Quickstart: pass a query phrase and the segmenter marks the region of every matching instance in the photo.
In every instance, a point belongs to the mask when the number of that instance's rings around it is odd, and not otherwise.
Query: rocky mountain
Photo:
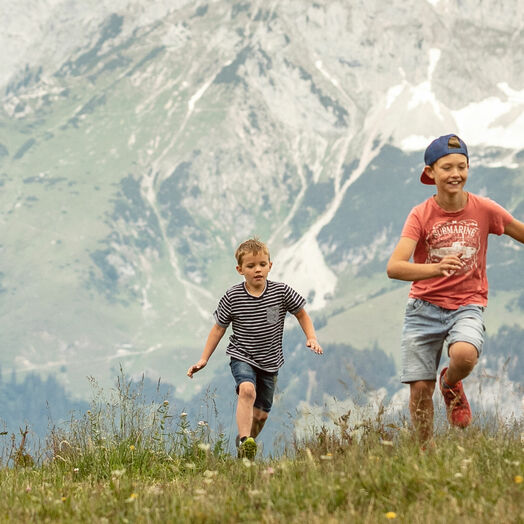
[[[204,374],[191,382],[184,378],[187,368],[198,356],[212,322],[211,313],[224,290],[238,280],[233,255],[237,243],[254,234],[269,242],[274,262],[271,278],[288,282],[306,297],[324,344],[346,344],[358,350],[378,349],[398,364],[398,345],[407,285],[387,280],[384,268],[409,209],[432,193],[418,181],[424,147],[434,136],[457,131],[471,150],[470,191],[489,195],[524,220],[524,41],[522,1],[428,0],[209,1],[55,0],[4,0],[0,36],[3,58],[0,68],[0,292],[0,363],[5,373],[53,375],[75,396],[86,397],[89,374],[107,384],[121,364],[129,373],[145,373],[174,385],[177,396],[188,399],[203,389],[224,362],[219,350]],[[492,238],[489,259],[491,303],[486,317],[488,332],[493,337],[503,325],[523,326],[524,291],[520,277],[524,268],[524,249],[508,238]],[[303,367],[316,365],[304,358]]]

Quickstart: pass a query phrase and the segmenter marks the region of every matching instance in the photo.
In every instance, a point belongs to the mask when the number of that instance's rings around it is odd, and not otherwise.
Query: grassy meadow
[[[214,422],[197,421],[191,423],[186,413],[173,414],[168,401],[144,403],[137,389],[122,376],[109,399],[99,391],[87,412],[50,431],[47,441],[36,452],[30,445],[24,428],[17,434],[1,434],[0,521],[5,522],[211,522],[221,523],[342,522],[369,523],[392,521],[415,523],[444,522],[478,522],[524,523],[524,426],[522,421],[491,421],[460,431],[446,429],[438,432],[433,446],[423,449],[413,440],[405,422],[396,424],[385,421],[379,412],[375,420],[364,420],[352,427],[348,425],[349,415],[335,421],[335,431],[318,428],[302,441],[291,442],[281,456],[262,456],[253,462],[231,456],[229,437],[213,429]]]

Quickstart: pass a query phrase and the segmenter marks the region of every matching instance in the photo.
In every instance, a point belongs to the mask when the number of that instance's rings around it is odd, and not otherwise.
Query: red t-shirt
[[[487,236],[491,233],[500,235],[504,232],[505,226],[513,220],[512,214],[490,199],[469,193],[465,208],[457,212],[448,212],[442,209],[432,197],[412,209],[405,222],[401,236],[411,238],[417,242],[413,257],[415,263],[435,263],[448,254],[462,253],[461,261],[465,262],[465,266],[448,277],[441,276],[413,282],[409,296],[427,301],[447,309],[457,309],[461,306],[469,304],[487,305],[488,285],[486,269]]]

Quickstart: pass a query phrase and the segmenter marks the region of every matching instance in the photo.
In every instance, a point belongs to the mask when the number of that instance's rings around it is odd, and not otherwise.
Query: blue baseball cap
[[[469,157],[466,144],[455,134],[450,134],[441,136],[430,143],[430,144],[426,149],[424,156],[424,161],[426,166],[430,166],[439,159],[444,156],[451,154],[461,154],[465,155],[469,163]],[[423,184],[431,185],[435,185],[434,180],[427,176],[423,170],[420,180]],[[451,138],[457,139],[453,141],[450,143]],[[456,143],[458,139],[459,146]]]

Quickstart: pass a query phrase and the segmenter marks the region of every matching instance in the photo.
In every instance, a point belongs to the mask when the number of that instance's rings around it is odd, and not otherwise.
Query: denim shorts
[[[271,411],[278,372],[267,372],[251,365],[251,364],[232,357],[230,363],[231,371],[235,380],[237,395],[238,393],[240,384],[244,382],[250,382],[255,386],[256,394],[256,398],[253,406],[268,413]]]
[[[479,305],[464,305],[455,310],[445,309],[420,299],[409,298],[406,306],[401,347],[401,382],[406,383],[421,380],[436,380],[437,372],[444,345],[448,347],[457,342],[467,342],[476,347],[479,357],[482,350],[485,329],[483,319],[484,307]]]

